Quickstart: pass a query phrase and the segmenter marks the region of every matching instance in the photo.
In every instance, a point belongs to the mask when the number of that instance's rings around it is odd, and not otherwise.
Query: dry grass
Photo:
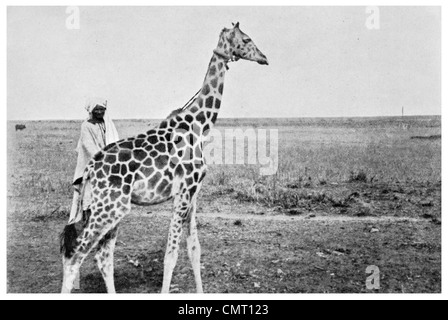
[[[441,233],[441,139],[411,139],[411,137],[428,137],[440,135],[440,117],[398,119],[299,119],[219,121],[218,128],[223,129],[231,127],[278,128],[280,141],[279,170],[276,175],[267,177],[260,176],[258,167],[250,165],[219,165],[210,167],[199,201],[200,238],[203,245],[203,274],[206,292],[365,292],[365,267],[373,264],[379,266],[383,274],[381,292],[440,292],[441,288]],[[14,132],[14,123],[8,123],[8,292],[58,292],[61,284],[61,269],[57,238],[65,223],[71,202],[71,182],[76,160],[75,148],[79,133],[80,122],[27,122],[25,131]],[[163,254],[169,221],[170,204],[149,208],[134,208],[134,213],[123,222],[117,252],[117,288],[119,292],[159,292],[161,283]],[[192,275],[186,255],[182,253],[173,281],[173,292],[191,292],[194,288]],[[90,259],[83,268],[82,292],[104,292],[104,284]],[[149,121],[118,121],[118,129],[123,137],[147,131]],[[140,268],[130,264],[129,259],[141,261]],[[317,218],[306,219],[310,213],[316,214]],[[379,233],[371,233],[371,228],[380,229]]]

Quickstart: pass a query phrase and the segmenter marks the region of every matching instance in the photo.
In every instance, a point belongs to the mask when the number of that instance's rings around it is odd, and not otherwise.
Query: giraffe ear
[[[239,28],[239,22],[235,23],[237,24],[232,23],[233,27],[235,28]]]

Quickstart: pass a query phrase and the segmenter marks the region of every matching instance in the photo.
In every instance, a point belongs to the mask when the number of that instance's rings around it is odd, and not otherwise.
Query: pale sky
[[[220,117],[316,117],[387,116],[400,115],[403,106],[407,115],[441,115],[441,15],[439,7],[380,7],[379,30],[368,30],[366,7],[80,7],[80,30],[66,29],[66,7],[9,7],[7,29],[7,119],[13,120],[84,119],[87,115],[84,109],[85,100],[90,96],[105,97],[109,102],[111,116],[115,119],[139,119],[162,118],[168,115],[172,109],[183,106],[201,86],[221,29],[239,20],[241,29],[251,37],[262,52],[268,57],[270,65],[264,66],[241,60],[231,64],[226,76]]]

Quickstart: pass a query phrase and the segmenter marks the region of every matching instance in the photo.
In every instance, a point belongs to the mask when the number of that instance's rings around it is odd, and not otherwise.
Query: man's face
[[[92,114],[95,119],[101,120],[105,117],[104,116],[106,110],[107,109],[102,106],[98,105],[92,110]]]

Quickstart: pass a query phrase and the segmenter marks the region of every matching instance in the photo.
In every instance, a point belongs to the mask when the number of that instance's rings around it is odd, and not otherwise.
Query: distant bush
[[[361,171],[351,171],[350,174],[348,181],[351,182],[361,182],[365,183],[369,180],[368,179],[366,172],[363,170],[359,170]]]

